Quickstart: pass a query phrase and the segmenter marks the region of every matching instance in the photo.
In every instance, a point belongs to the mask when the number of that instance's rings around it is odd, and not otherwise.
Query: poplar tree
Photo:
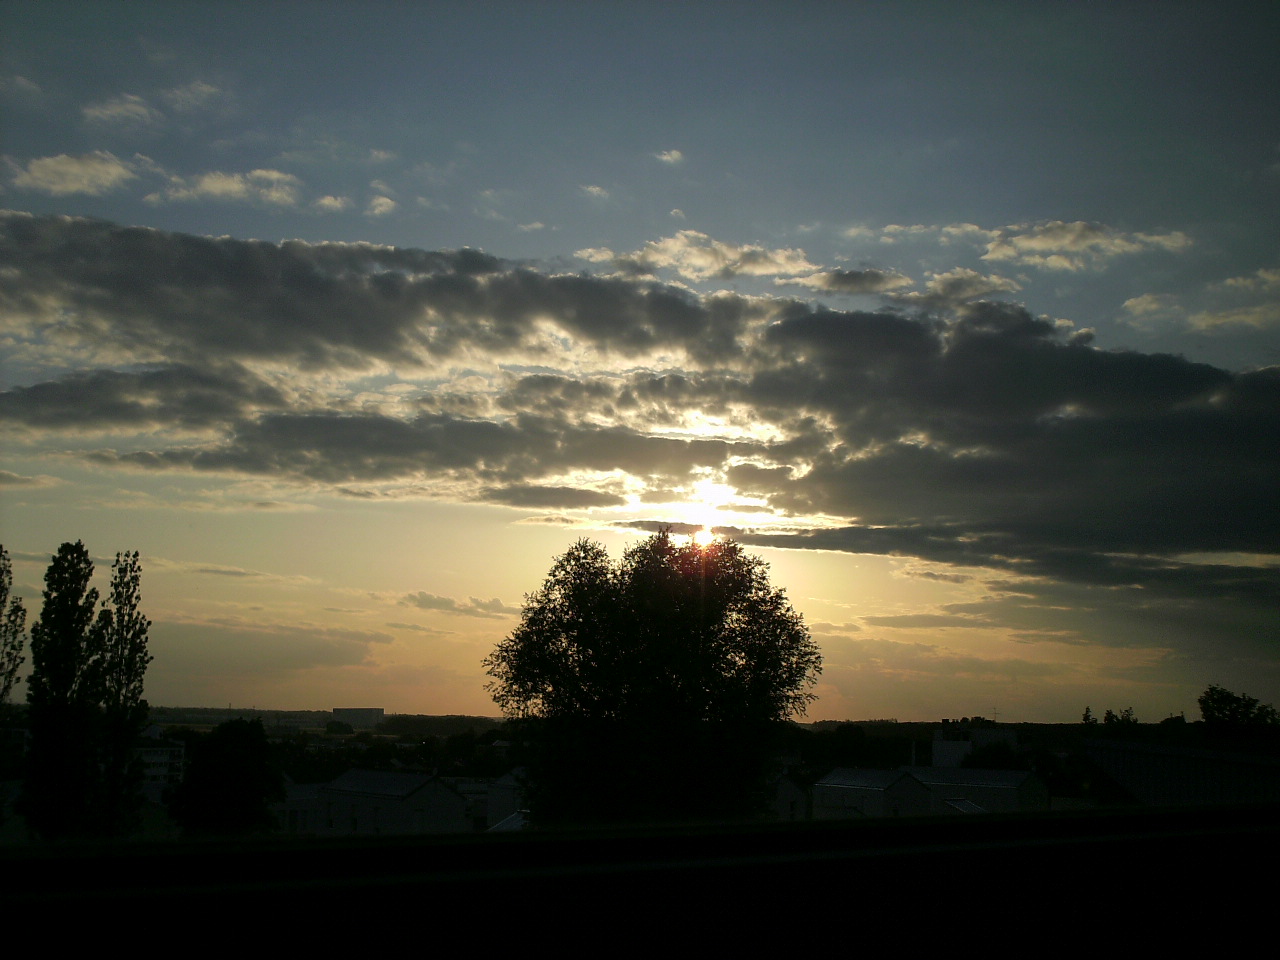
[[[4,547],[0,545],[0,718],[4,715],[9,703],[10,693],[17,680],[17,673],[24,660],[26,610],[20,598],[11,596],[12,584],[12,568],[10,558]]]
[[[98,632],[97,691],[101,713],[101,801],[96,813],[100,820],[100,832],[111,836],[126,832],[135,824],[140,801],[141,768],[133,753],[134,742],[146,725],[149,707],[142,695],[145,672],[152,659],[147,650],[148,633],[151,622],[139,610],[141,591],[141,568],[137,551],[116,555],[109,598],[100,610],[95,628]]]
[[[82,542],[61,544],[45,575],[42,612],[31,632],[32,669],[27,692],[31,745],[20,809],[33,831],[48,839],[75,836],[114,836],[127,832],[136,820],[141,772],[133,758],[134,741],[146,722],[148,707],[142,696],[144,675],[148,664],[147,639],[150,621],[139,612],[141,571],[138,553],[116,554],[109,597],[99,606],[99,592],[90,586],[95,568]]]
[[[90,833],[90,811],[98,778],[96,749],[97,715],[96,687],[100,632],[94,628],[99,593],[89,585],[95,568],[82,542],[62,543],[45,573],[42,612],[31,630],[30,650],[32,663],[27,692],[30,741],[25,780],[19,808],[31,830],[48,839]]]

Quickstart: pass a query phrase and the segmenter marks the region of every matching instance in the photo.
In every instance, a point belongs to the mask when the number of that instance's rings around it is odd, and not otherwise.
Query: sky
[[[583,536],[621,551],[663,525],[733,537],[763,559],[820,644],[826,662],[809,719],[988,717],[1054,723],[1131,706],[1144,722],[1187,712],[1209,683],[1280,703],[1280,10],[1266,3],[103,3],[8,1],[0,9],[0,531],[33,621],[48,559],[62,541],[84,540],[105,588],[116,551],[140,550],[152,656],[146,697],[156,704],[496,715],[481,664],[561,553]]]

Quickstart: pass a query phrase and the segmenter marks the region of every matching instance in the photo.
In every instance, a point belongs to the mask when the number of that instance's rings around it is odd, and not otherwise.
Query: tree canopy
[[[189,836],[232,835],[269,832],[276,824],[269,804],[285,799],[283,775],[273,756],[261,720],[237,718],[220,724],[209,734],[189,744],[189,765],[183,781],[171,798],[170,812]]]
[[[647,819],[733,815],[757,800],[771,726],[806,711],[822,663],[819,650],[783,591],[770,586],[765,563],[729,541],[681,545],[663,531],[631,547],[615,565],[600,544],[581,539],[556,561],[541,588],[527,596],[519,626],[485,660],[491,696],[509,717],[526,720],[537,749],[532,759],[533,804],[551,819]]]
[[[1198,699],[1198,704],[1201,710],[1202,718],[1207,725],[1214,728],[1240,730],[1273,727],[1280,724],[1280,715],[1275,708],[1243,693],[1238,695],[1220,686],[1210,685]]]

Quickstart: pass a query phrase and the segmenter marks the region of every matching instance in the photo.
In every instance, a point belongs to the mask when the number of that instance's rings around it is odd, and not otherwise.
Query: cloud
[[[913,285],[910,278],[896,271],[870,268],[861,270],[842,270],[836,269],[818,272],[806,277],[776,280],[777,284],[799,284],[834,293],[873,294],[892,292]]]
[[[245,173],[208,172],[188,178],[170,174],[168,183],[163,190],[148,195],[145,199],[153,203],[165,201],[182,202],[204,200],[229,201],[252,201],[277,206],[296,206],[299,202],[299,192],[303,182],[294,175],[271,169],[258,169]]]
[[[352,206],[352,200],[348,197],[342,196],[326,195],[315,200],[313,205],[319,209],[328,212],[339,212],[348,209]]]
[[[183,670],[203,677],[227,677],[229,670],[233,676],[252,678],[275,677],[318,668],[364,666],[372,665],[371,646],[391,643],[395,639],[385,632],[343,629],[312,623],[264,623],[259,617],[251,622],[234,617],[199,619],[179,619],[171,615],[151,629],[151,647],[157,654],[157,661],[168,671]]]
[[[1145,294],[1126,300],[1123,304],[1124,310],[1134,316],[1139,317],[1165,313],[1177,306],[1177,299],[1171,295],[1157,294]]]
[[[453,598],[420,591],[403,597],[400,603],[406,605],[428,610],[435,610],[453,614],[488,619],[502,619],[520,614],[520,608],[505,604],[497,598],[487,600],[471,597],[464,601],[459,601]]]
[[[575,471],[623,470],[637,475],[658,474],[687,478],[696,469],[722,465],[731,454],[756,452],[753,444],[657,437],[621,428],[601,429],[524,415],[509,423],[467,420],[440,415],[424,415],[409,421],[391,417],[320,412],[267,415],[236,425],[231,436],[221,442],[121,453],[105,450],[88,455],[92,463],[148,470],[190,470],[265,476],[331,485],[398,480],[431,482],[441,491],[465,498],[476,482],[502,480],[502,487],[474,492],[477,497],[522,505],[557,506],[572,498],[576,507],[615,504],[616,497],[549,488],[541,492],[522,485],[525,477],[557,477]]]
[[[1260,268],[1252,273],[1233,277],[1207,285],[1198,299],[1198,310],[1185,306],[1180,297],[1170,294],[1144,294],[1125,301],[1123,305],[1127,322],[1136,327],[1147,328],[1160,324],[1177,323],[1199,332],[1218,332],[1228,328],[1250,327],[1261,330],[1280,326],[1280,269]]]
[[[1080,668],[1071,665],[1014,658],[987,658],[958,654],[938,645],[914,642],[902,642],[877,638],[850,638],[836,653],[838,665],[891,677],[897,682],[941,677],[954,678],[986,678],[1004,680],[1047,677],[1073,673]],[[833,664],[829,658],[828,669]]]
[[[673,165],[678,165],[684,161],[684,154],[679,150],[673,149],[659,152],[654,154],[654,157],[664,164]]]
[[[475,215],[487,220],[498,222],[506,222],[509,218],[499,210],[509,197],[510,192],[493,188],[489,188],[480,191],[476,194],[477,202],[473,209]]]
[[[24,76],[16,75],[5,77],[0,77],[0,95],[10,98],[26,105],[36,105],[43,97],[43,91],[37,83]]]
[[[517,524],[528,525],[577,526],[581,520],[563,515],[545,515],[543,516],[526,517],[514,522]]]
[[[1262,290],[1271,291],[1280,290],[1280,268],[1260,268],[1252,274],[1230,278],[1222,282],[1221,286],[1227,289],[1248,290]]]
[[[1075,271],[1099,266],[1114,257],[1156,250],[1179,252],[1191,246],[1190,236],[1178,231],[1162,234],[1126,233],[1102,224],[1080,221],[1071,222],[1051,221],[1042,223],[1005,227],[988,244],[983,260],[1010,261],[1023,265],[1055,270]]]
[[[668,215],[674,219],[678,219],[683,220],[687,218],[685,214],[680,208],[673,208]]]
[[[604,188],[597,185],[583,185],[579,188],[589,197],[598,200],[604,200],[608,199],[610,195],[609,191]]]
[[[140,371],[78,371],[59,381],[42,382],[28,387],[17,386],[0,394],[0,421],[40,430],[144,430],[163,425],[192,429],[221,425],[255,410],[279,408],[285,404],[281,393],[234,364],[220,370],[202,369],[184,365],[173,365]]]
[[[225,100],[226,96],[225,92],[216,86],[204,81],[197,80],[188,84],[168,89],[161,94],[169,108],[179,113],[187,113],[209,108]]]
[[[513,506],[546,508],[577,509],[623,505],[627,500],[617,495],[593,490],[561,486],[539,486],[524,484],[514,484],[500,488],[491,488],[483,490],[480,495],[480,500]]]
[[[1188,317],[1188,324],[1193,328],[1199,330],[1210,330],[1231,326],[1244,326],[1262,329],[1280,326],[1280,301],[1231,308],[1200,311]]]
[[[180,561],[154,556],[147,556],[143,558],[148,570],[161,570],[187,574],[297,585],[313,585],[319,583],[314,578],[298,575],[284,575],[268,573],[234,566],[186,561]]]
[[[1015,280],[997,275],[984,275],[972,269],[959,267],[945,272],[928,272],[924,293],[909,292],[896,295],[901,302],[926,305],[936,309],[953,308],[973,300],[999,293],[1015,292],[1022,288]]]
[[[88,154],[73,156],[65,154],[31,160],[23,168],[10,163],[17,171],[10,181],[15,187],[39,191],[58,196],[80,193],[92,195],[100,195],[113,191],[137,176],[132,165],[119,159],[108,151],[95,151]]]
[[[1192,238],[1184,232],[1152,233],[1128,232],[1097,222],[1055,220],[987,228],[968,222],[945,224],[888,224],[878,229],[863,225],[855,225],[842,231],[842,236],[851,240],[876,240],[883,245],[934,243],[944,246],[969,245],[983,249],[982,259],[1054,271],[1077,271],[1102,268],[1118,257],[1159,251],[1179,253],[1192,247]]]
[[[923,296],[878,310],[837,310],[783,298],[696,294],[646,278],[547,273],[474,251],[424,251],[363,244],[272,243],[174,234],[76,218],[0,215],[0,258],[13,271],[0,291],[6,335],[71,358],[63,374],[0,392],[0,416],[25,443],[64,455],[71,431],[99,434],[88,462],[133,470],[225,474],[330,491],[507,504],[541,511],[612,510],[607,518],[656,524],[663,509],[702,481],[716,484],[717,499],[769,510],[739,538],[752,545],[916,558],[938,576],[991,577],[1021,584],[1048,608],[1067,586],[1100,589],[1170,615],[1177,604],[1203,618],[1229,598],[1231,618],[1260,624],[1280,600],[1280,567],[1247,556],[1275,557],[1280,528],[1280,368],[1233,372],[1176,356],[1096,348],[1087,334],[986,294],[1013,290],[1009,279],[960,269],[927,274]],[[744,269],[741,247],[726,245],[712,263],[679,258],[710,246],[702,234],[661,250],[685,270]],[[1267,296],[1262,273],[1256,287],[1239,283],[1240,296]],[[940,609],[932,615],[979,618],[972,610]]]
[[[779,510],[859,518],[845,533],[814,533],[809,545],[842,540],[852,552],[897,553],[950,563],[966,562],[1112,580],[1119,572],[1139,583],[1161,578],[1158,561],[1120,562],[1115,553],[1160,554],[1192,541],[1214,550],[1265,543],[1280,534],[1280,515],[1263,491],[1280,470],[1280,455],[1269,438],[1280,426],[1280,369],[1234,374],[1171,356],[1101,351],[1064,337],[1060,330],[1013,305],[988,303],[954,322],[935,327],[887,314],[802,313],[772,325],[770,338],[795,371],[787,376],[784,363],[767,381],[770,393],[798,396],[830,422],[832,444],[802,466],[743,463],[727,471],[740,493],[764,496]]]
[[[894,224],[886,224],[879,232],[879,239],[882,244],[893,244],[905,239],[923,236],[927,238],[940,240],[946,228],[932,225],[916,224],[912,225]],[[845,232],[845,236],[851,239],[862,237],[861,228],[855,227]],[[850,231],[858,231],[856,234]]]
[[[393,212],[397,207],[397,202],[388,197],[379,195],[372,198],[369,202],[365,211],[366,215],[374,217],[384,216]]]
[[[5,470],[0,470],[0,486],[13,487],[45,487],[58,485],[61,481],[54,477],[46,475],[34,476],[25,476]]]
[[[149,104],[142,97],[131,94],[122,94],[97,104],[87,105],[81,109],[84,117],[91,122],[100,123],[143,125],[155,124],[163,120],[163,114]]]
[[[971,242],[989,243],[999,239],[1002,230],[994,229],[987,229],[971,223],[963,222],[941,226],[939,232],[942,243]]]
[[[1208,286],[1206,308],[1187,317],[1187,323],[1193,329],[1204,331],[1218,330],[1222,328],[1243,326],[1264,329],[1280,326],[1280,268],[1261,268],[1252,273],[1231,278]]]
[[[401,622],[387,622],[385,626],[392,629],[397,629],[408,630],[434,636],[448,636],[451,631],[444,631],[416,624]]]
[[[868,616],[861,617],[863,622],[872,626],[906,629],[984,628],[992,626],[992,621],[967,615],[954,613],[915,613],[911,614]]]
[[[546,225],[539,221],[517,225],[517,230],[521,232],[531,232],[543,230]]]
[[[749,302],[729,295],[702,300],[683,290],[619,279],[547,274],[511,267],[479,251],[427,252],[359,244],[274,243],[188,236],[81,219],[0,214],[0,252],[22,279],[0,288],[0,305],[7,309],[10,325],[24,323],[31,336],[56,325],[84,343],[132,353],[138,361],[204,365],[210,358],[287,360],[307,368],[340,364],[363,369],[374,361],[416,364],[478,350],[490,355],[551,356],[564,350],[546,339],[547,323],[577,343],[630,356],[671,349],[724,357],[740,351],[739,333],[764,315]]]
[[[726,279],[739,275],[754,276],[790,276],[817,271],[818,267],[808,262],[803,251],[798,249],[769,249],[756,245],[739,245],[718,241],[699,231],[683,230],[671,237],[649,242],[639,250],[626,254],[615,254],[606,248],[591,248],[578,251],[575,255],[594,262],[608,262],[625,274],[636,276],[653,275],[658,269],[670,269],[691,280]]]

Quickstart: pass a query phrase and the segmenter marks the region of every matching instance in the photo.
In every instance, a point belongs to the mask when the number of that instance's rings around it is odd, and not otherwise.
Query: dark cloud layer
[[[92,455],[98,462],[150,469],[188,468],[198,470],[261,475],[333,484],[447,476],[508,483],[506,500],[491,489],[481,492],[480,498],[533,505],[532,488],[518,486],[525,479],[575,469],[606,471],[621,469],[638,476],[687,474],[692,468],[721,465],[735,449],[756,453],[756,445],[647,436],[628,429],[603,429],[522,415],[505,424],[428,414],[409,421],[387,416],[316,413],[270,415],[237,425],[226,442],[207,446],[189,446],[117,454],[103,450]],[[552,488],[552,493],[539,495],[563,505],[563,488]]]
[[[1247,557],[1227,563],[1186,559],[1182,554],[1276,554],[1280,535],[1280,368],[1232,372],[1169,355],[1098,350],[1088,332],[1035,316],[1019,304],[974,298],[1017,285],[965,271],[934,275],[937,296],[874,311],[839,311],[789,300],[697,295],[645,279],[545,274],[469,250],[438,253],[350,244],[269,243],[194,237],[85,220],[7,215],[0,219],[0,249],[7,277],[0,300],[17,338],[62,335],[133,358],[111,369],[82,370],[0,394],[0,419],[34,431],[198,428],[212,435],[181,443],[159,432],[153,442],[93,454],[98,463],[245,474],[323,485],[404,480],[433,495],[553,510],[620,506],[620,474],[651,493],[679,490],[698,472],[710,472],[793,523],[791,533],[742,532],[754,544],[908,556],[1119,589],[1138,587],[1199,603],[1227,597],[1251,604],[1276,603],[1277,568]],[[416,388],[397,411],[285,395],[254,364],[280,364],[337,376],[378,362],[412,374],[469,357],[508,360],[515,372],[485,390]],[[881,282],[870,271],[836,278],[844,288]]]
[[[561,486],[539,486],[518,484],[500,488],[488,488],[481,492],[480,499],[491,502],[523,507],[574,509],[625,505],[626,499],[618,495],[593,490]]]
[[[985,303],[946,325],[888,316],[814,314],[782,320],[769,331],[783,362],[756,379],[771,404],[784,405],[778,393],[802,394],[805,407],[826,415],[834,442],[784,486],[776,472],[741,467],[730,474],[745,491],[760,493],[793,512],[821,511],[879,526],[913,524],[912,529],[955,530],[946,539],[976,535],[1102,551],[1273,550],[1280,541],[1280,509],[1269,491],[1280,477],[1280,368],[1234,374],[1172,356],[1100,351],[1011,305]]]
[[[512,266],[475,250],[429,252],[360,244],[248,241],[177,234],[86,219],[0,214],[0,259],[22,279],[0,291],[0,307],[12,317],[27,316],[52,327],[51,307],[56,308],[58,325],[149,357],[158,353],[175,362],[195,363],[212,351],[227,359],[280,359],[307,368],[338,366],[362,368],[377,360],[414,366],[432,357],[450,357],[465,348],[498,353],[527,349],[543,319],[582,343],[632,355],[660,347],[678,347],[703,356],[731,351],[752,308],[740,298],[720,297],[705,302],[680,289],[659,284],[541,273]]]
[[[201,369],[187,365],[173,365],[137,371],[98,370],[75,373],[62,380],[44,382],[28,387],[16,387],[0,396],[0,420],[41,429],[142,429],[163,425],[189,428],[221,426],[256,409],[280,408],[286,403],[279,392],[236,365]]]

